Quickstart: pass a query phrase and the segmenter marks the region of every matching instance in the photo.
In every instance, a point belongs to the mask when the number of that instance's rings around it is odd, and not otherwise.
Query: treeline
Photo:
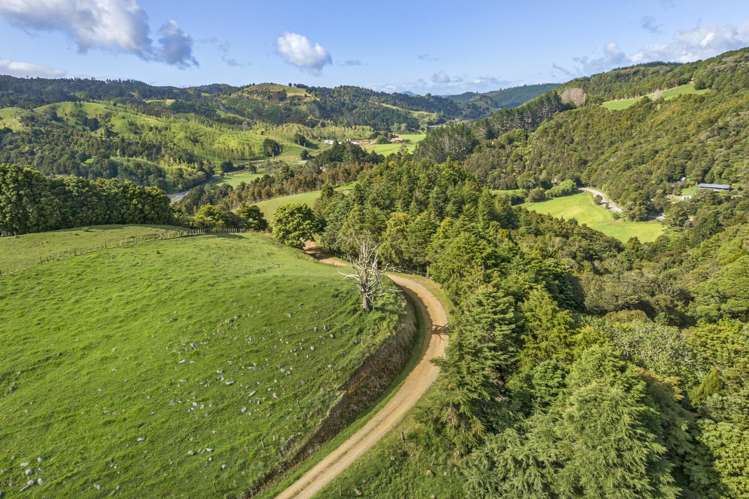
[[[749,401],[749,326],[749,262],[747,206],[733,200],[699,201],[695,222],[649,246],[632,241],[624,245],[579,225],[511,207],[506,198],[481,188],[476,178],[454,161],[435,166],[399,156],[361,175],[353,191],[344,195],[327,188],[317,207],[321,243],[331,251],[354,255],[353,234],[369,234],[380,243],[381,258],[397,268],[425,272],[442,286],[456,305],[447,354],[435,392],[417,417],[418,421],[372,473],[410,473],[409,493],[435,489],[435,481],[471,497],[741,497],[749,493],[749,458],[744,443],[749,435],[749,417],[744,409]],[[391,475],[357,482],[358,494],[381,492],[367,489],[368,483],[387,484]]]
[[[92,181],[75,177],[46,177],[36,170],[12,165],[0,165],[0,231],[7,234],[20,234],[91,225],[118,224],[168,224],[174,220],[168,197],[161,190],[151,187],[140,187],[128,181],[110,180],[100,180]]]
[[[357,145],[348,144],[338,144],[306,164],[293,166],[283,162],[270,164],[271,173],[247,183],[234,187],[227,185],[202,185],[193,189],[176,205],[187,214],[195,214],[202,205],[211,204],[226,210],[233,210],[244,204],[250,204],[270,198],[321,189],[325,185],[339,185],[353,181],[365,170],[375,164],[381,162],[383,158],[376,154],[366,152]]]
[[[698,89],[712,89],[718,91],[737,91],[749,87],[749,49],[733,50],[705,60],[684,64],[656,62],[617,69],[587,77],[576,79],[563,85],[557,90],[561,93],[568,89],[579,88],[585,92],[589,103],[595,104],[606,100],[642,96],[658,90],[662,90],[688,83],[693,81]]]
[[[0,74],[0,107],[15,107],[32,108],[51,103],[67,101],[114,100],[123,102],[142,101],[152,99],[166,99],[195,100],[206,94],[216,94],[230,91],[234,88],[227,85],[209,85],[185,89],[166,86],[155,86],[134,80],[102,80],[75,78],[71,79],[19,78]]]
[[[472,153],[481,142],[494,139],[505,133],[516,130],[530,132],[555,115],[571,107],[563,103],[557,92],[549,92],[517,108],[500,110],[489,117],[467,125],[463,124],[450,125],[434,128],[419,145],[416,153],[418,157],[438,163],[443,162],[450,158],[456,160],[462,160]]]

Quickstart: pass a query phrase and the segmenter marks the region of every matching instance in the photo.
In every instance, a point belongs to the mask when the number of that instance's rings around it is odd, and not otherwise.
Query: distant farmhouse
[[[699,183],[698,188],[702,190],[721,191],[729,191],[732,189],[730,185],[722,184]]]

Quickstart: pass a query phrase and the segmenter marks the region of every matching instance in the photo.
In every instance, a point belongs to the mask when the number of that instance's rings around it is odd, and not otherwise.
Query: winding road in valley
[[[392,430],[416,404],[438,377],[439,369],[432,361],[443,357],[447,343],[447,336],[442,332],[447,324],[447,313],[442,303],[422,284],[411,278],[402,275],[388,274],[390,279],[412,298],[422,318],[421,324],[429,338],[428,344],[420,360],[386,404],[361,428],[279,495],[276,499],[311,498],[337,477]],[[333,258],[321,258],[321,262],[337,266],[346,265],[343,261]]]

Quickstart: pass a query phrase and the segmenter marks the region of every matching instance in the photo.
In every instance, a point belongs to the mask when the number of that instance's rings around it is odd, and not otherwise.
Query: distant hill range
[[[139,106],[147,106],[152,112],[193,113],[209,118],[240,124],[244,120],[259,121],[276,124],[296,123],[312,127],[331,123],[343,126],[369,126],[377,130],[416,129],[424,125],[438,124],[453,120],[478,119],[497,110],[516,106],[554,88],[556,84],[529,85],[482,93],[468,93],[452,96],[417,95],[409,93],[387,93],[354,86],[341,86],[333,88],[315,87],[298,84],[283,85],[272,83],[253,84],[241,87],[219,84],[182,88],[167,86],[155,86],[134,80],[52,79],[23,79],[0,75],[0,108],[9,107],[34,108],[43,105],[67,101],[109,101]]]

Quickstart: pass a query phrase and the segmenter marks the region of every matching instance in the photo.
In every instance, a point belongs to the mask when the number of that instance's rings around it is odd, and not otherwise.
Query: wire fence
[[[40,257],[39,262],[41,264],[57,261],[72,257],[95,253],[99,251],[107,249],[132,247],[145,242],[169,240],[206,235],[234,234],[246,232],[246,229],[228,228],[221,229],[192,229],[170,230],[128,237],[123,239],[107,240],[97,245],[80,248],[75,248]]]

